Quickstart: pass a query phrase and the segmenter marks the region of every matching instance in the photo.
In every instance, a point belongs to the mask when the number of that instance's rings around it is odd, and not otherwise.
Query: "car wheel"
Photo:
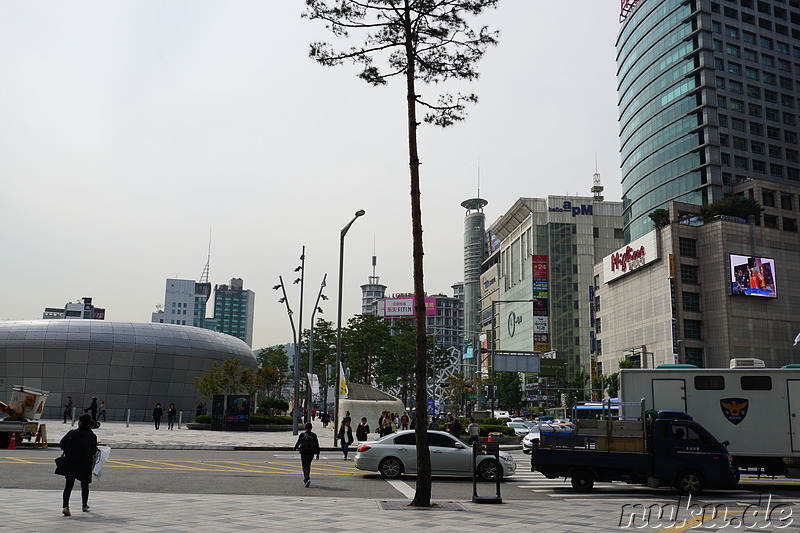
[[[592,489],[594,482],[594,478],[591,472],[585,469],[578,469],[572,473],[571,482],[573,489],[580,492],[587,492]]]
[[[387,457],[382,460],[379,465],[379,472],[383,478],[394,479],[399,478],[403,471],[403,466],[401,461],[395,457]]]
[[[704,481],[702,477],[698,472],[692,470],[688,470],[679,474],[676,479],[675,488],[680,492],[684,494],[695,495],[702,493],[704,488]]]
[[[502,467],[495,459],[486,459],[478,465],[477,473],[479,478],[485,481],[492,481],[496,480],[498,476],[502,477]]]

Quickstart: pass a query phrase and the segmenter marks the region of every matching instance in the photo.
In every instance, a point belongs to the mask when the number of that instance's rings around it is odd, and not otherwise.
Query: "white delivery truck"
[[[623,416],[634,416],[638,414],[625,412],[626,403],[645,399],[647,409],[684,411],[690,415],[722,442],[729,441],[728,449],[734,460],[734,465],[741,471],[757,472],[768,475],[785,475],[789,477],[800,477],[800,368],[657,368],[653,369],[624,369],[620,371],[620,396]]]

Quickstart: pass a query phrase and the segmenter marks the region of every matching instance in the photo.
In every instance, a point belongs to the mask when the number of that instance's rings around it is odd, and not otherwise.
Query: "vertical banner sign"
[[[340,361],[339,378],[339,398],[347,398],[348,394],[348,389],[344,370],[341,362]]]
[[[534,350],[542,352],[550,351],[549,334],[549,291],[548,268],[548,256],[544,255],[532,255],[532,297],[534,301],[533,309],[534,319]]]
[[[674,278],[670,278],[669,282],[670,284],[671,311],[672,317],[672,330],[673,352],[673,356],[678,355],[678,343],[677,320],[676,288]]]

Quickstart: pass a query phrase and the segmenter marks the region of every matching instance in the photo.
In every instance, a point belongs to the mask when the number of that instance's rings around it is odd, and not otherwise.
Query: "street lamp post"
[[[341,356],[341,330],[342,308],[343,265],[344,255],[344,247],[345,237],[348,231],[357,218],[365,214],[365,210],[361,209],[355,212],[354,216],[340,232],[340,244],[338,281],[339,281],[338,292],[337,329],[336,362],[334,371],[335,395],[333,445],[337,446],[337,438],[339,418],[339,399]]]
[[[281,289],[283,296],[279,299],[279,303],[284,303],[286,308],[293,334],[294,359],[295,371],[294,384],[293,419],[293,435],[297,435],[298,433],[297,406],[299,397],[298,391],[299,385],[299,369],[297,347],[297,335],[293,319],[293,312],[290,308],[284,284],[281,276],[279,276],[280,284],[273,287],[276,290]]]
[[[316,312],[318,311],[322,314],[322,310],[319,306],[319,302],[321,298],[327,301],[327,297],[321,293],[326,285],[327,274],[325,274],[323,278],[313,311],[312,310],[309,339],[309,352],[308,375],[307,410],[306,422],[308,422],[308,416],[313,405],[313,394],[311,384],[311,377],[313,374],[313,366],[314,362],[313,355],[314,325],[314,320]]]

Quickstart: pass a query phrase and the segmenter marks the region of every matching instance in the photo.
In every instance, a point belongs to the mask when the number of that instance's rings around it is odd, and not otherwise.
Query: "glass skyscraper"
[[[799,182],[797,104],[800,73],[800,0],[627,0],[617,44],[624,229],[627,243],[645,234],[654,227],[647,214],[674,201],[701,205],[723,199],[734,183],[755,179],[787,183]]]
[[[223,284],[215,286],[214,309],[214,318],[216,322],[216,331],[237,337],[252,346],[254,311],[254,291],[243,288],[243,280],[239,278],[230,279],[230,285]]]

